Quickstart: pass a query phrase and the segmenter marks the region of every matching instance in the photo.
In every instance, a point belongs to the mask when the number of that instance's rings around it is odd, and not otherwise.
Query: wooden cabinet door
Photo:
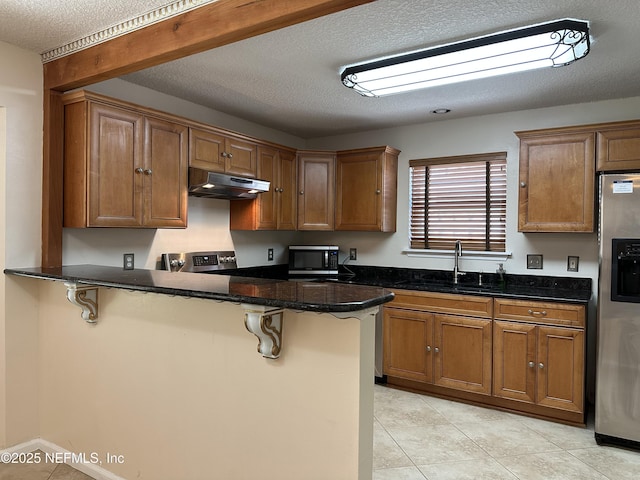
[[[295,152],[280,149],[278,161],[277,190],[276,194],[277,202],[277,230],[296,230],[297,222],[297,202],[298,200],[296,191],[297,177],[297,164]]]
[[[518,230],[522,232],[594,232],[595,176],[595,132],[590,132],[579,133],[532,136],[520,135],[519,210]]]
[[[225,168],[225,158],[222,154],[225,147],[225,137],[222,135],[213,131],[205,130],[194,128],[189,128],[189,165],[193,167],[216,172],[224,172]]]
[[[225,158],[225,172],[232,174],[241,175],[247,177],[255,177],[257,169],[257,144],[231,137],[227,137],[225,144],[225,150],[223,154]]]
[[[257,165],[257,144],[227,136],[217,131],[194,128],[189,128],[189,166],[216,172],[224,172],[249,177],[256,177]]]
[[[294,151],[279,150],[269,147],[259,146],[257,152],[257,174],[259,178],[270,182],[269,191],[261,194],[253,201],[236,201],[230,202],[230,230],[296,230],[296,207],[297,203],[296,186],[296,159]]]
[[[517,400],[529,403],[535,402],[537,364],[536,363],[536,352],[537,338],[535,325],[523,323],[515,323],[496,320],[493,327],[493,396]]]
[[[186,227],[187,215],[188,127],[155,118],[145,118],[145,129],[144,166],[141,175],[144,181],[144,219],[143,224],[148,227]]]
[[[619,127],[618,129],[598,131],[597,136],[597,171],[613,171],[636,170],[640,169],[640,124],[636,123],[631,125]]]
[[[374,231],[395,232],[396,228],[397,193],[397,159],[399,151],[386,147],[375,148],[338,152],[336,167],[336,230],[361,231]]]
[[[434,315],[434,383],[441,386],[489,395],[491,391],[492,350],[492,321],[488,319],[482,319],[442,315]]]
[[[277,193],[278,159],[279,161],[278,151],[272,148],[264,147],[258,147],[257,174],[259,178],[270,182],[270,186],[268,191],[260,194],[254,201],[256,220],[254,228],[258,230],[277,230]],[[248,202],[240,202],[248,204],[246,205],[239,204],[238,206],[251,208]]]
[[[387,307],[383,307],[383,370],[386,375],[429,383],[433,383],[433,314]]]
[[[584,330],[556,327],[538,326],[537,372],[537,404],[576,412],[583,412],[584,380]]]
[[[298,154],[298,230],[334,230],[335,196],[335,154],[326,152],[303,152]]]
[[[89,168],[84,174],[89,176],[87,201],[89,206],[86,226],[94,227],[113,226],[135,227],[143,224],[143,202],[142,191],[144,178],[141,172],[143,165],[143,116],[134,112],[96,103],[89,103]]]
[[[336,167],[336,230],[368,230],[379,231],[381,227],[381,211],[380,207],[382,186],[381,181],[381,163],[380,154],[374,153],[364,153],[353,155],[338,155]]]

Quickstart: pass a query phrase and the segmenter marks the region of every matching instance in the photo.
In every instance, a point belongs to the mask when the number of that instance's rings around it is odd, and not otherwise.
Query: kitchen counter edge
[[[121,268],[87,264],[57,267],[9,268],[4,270],[4,274],[46,280],[70,282],[88,286],[111,288],[213,300],[314,312],[337,313],[353,312],[379,306],[394,299],[394,293],[383,287],[336,283],[302,282],[221,275],[195,275],[191,273],[180,273],[143,269],[125,270]],[[303,283],[308,284],[318,295],[297,293]]]

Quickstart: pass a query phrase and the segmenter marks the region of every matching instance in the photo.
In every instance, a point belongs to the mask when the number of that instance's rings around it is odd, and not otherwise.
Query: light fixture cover
[[[387,95],[435,86],[545,67],[554,67],[568,65],[588,54],[590,47],[588,21],[563,19],[432,48],[348,67],[341,72],[342,83],[364,96],[374,97]]]

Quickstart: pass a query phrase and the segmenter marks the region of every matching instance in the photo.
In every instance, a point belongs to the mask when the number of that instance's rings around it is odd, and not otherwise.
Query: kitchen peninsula
[[[216,275],[199,275],[81,265],[55,268],[7,269],[7,279],[29,296],[37,296],[40,303],[40,340],[42,347],[42,438],[73,453],[122,454],[123,464],[102,465],[123,478],[194,478],[369,479],[372,475],[374,319],[378,306],[394,298],[385,288],[314,282],[299,282]],[[265,358],[256,352],[257,339],[243,326],[243,318],[250,307],[284,309],[280,358]],[[72,289],[96,288],[97,317],[83,321],[78,308],[64,299]],[[60,393],[55,384],[64,376],[68,390]]]

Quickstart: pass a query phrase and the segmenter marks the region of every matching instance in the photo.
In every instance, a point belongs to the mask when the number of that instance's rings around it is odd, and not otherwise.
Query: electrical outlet
[[[273,261],[274,259],[274,252],[273,248],[269,248],[268,251],[268,261]]]
[[[567,271],[576,272],[578,272],[579,266],[579,257],[577,256],[568,256],[567,267]]]
[[[350,260],[357,260],[357,249],[355,248],[350,248],[350,252],[349,257]]]
[[[126,270],[133,270],[134,268],[134,254],[132,253],[127,253],[123,254],[123,269]]]
[[[543,256],[538,254],[528,254],[527,257],[527,269],[542,269],[543,267]]]

